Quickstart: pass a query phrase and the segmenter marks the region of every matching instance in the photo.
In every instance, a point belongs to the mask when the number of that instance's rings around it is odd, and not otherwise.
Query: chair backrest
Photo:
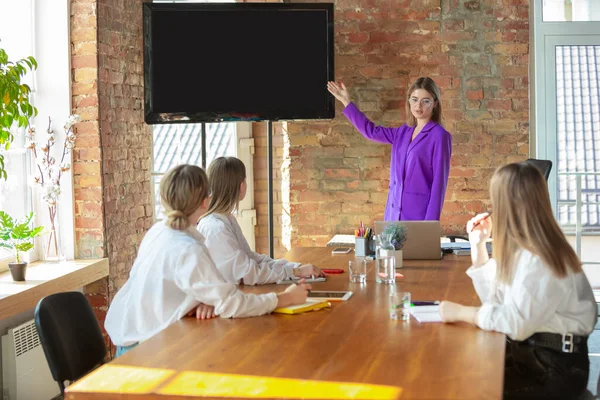
[[[531,159],[527,159],[525,162],[535,166],[541,171],[547,181],[549,177],[552,167],[552,161],[548,160]]]
[[[48,296],[40,300],[35,310],[35,322],[40,340],[54,380],[58,382],[62,391],[64,380],[73,381],[78,379],[98,365],[102,363],[107,352],[106,345],[95,315],[86,297],[81,292],[65,292]]]

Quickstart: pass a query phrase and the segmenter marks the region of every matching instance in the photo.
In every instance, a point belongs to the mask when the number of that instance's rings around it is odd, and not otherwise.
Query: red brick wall
[[[75,258],[106,257],[103,193],[102,160],[101,139],[99,121],[97,45],[97,5],[95,0],[72,0],[70,24],[71,42],[72,110],[81,116],[82,122],[76,126],[77,138],[73,154],[74,203],[75,209]],[[85,287],[84,291],[97,316],[99,323],[103,326],[108,304],[108,279],[103,279]],[[105,333],[105,341],[110,345],[107,335]]]
[[[150,179],[152,156],[152,130],[143,120],[143,63],[142,0],[98,0],[98,52],[100,125],[102,144],[103,181],[103,197],[105,214],[107,254],[109,258],[110,268],[109,287],[111,298],[126,281],[143,236],[153,223],[153,203]]]
[[[152,136],[150,128],[143,123],[143,65],[141,1],[109,0],[71,0],[72,81],[73,111],[81,115],[83,122],[77,125],[77,139],[73,159],[75,204],[76,258],[109,257],[110,277],[87,286],[85,291],[102,326],[104,321],[109,301],[126,280],[143,235],[152,224],[153,212],[150,179],[152,153]]]
[[[441,88],[444,111],[444,126],[453,134],[453,152],[450,177],[442,219],[444,232],[464,232],[464,224],[470,216],[488,207],[488,181],[495,168],[504,163],[527,158],[529,147],[528,79],[529,13],[528,0],[336,0],[335,7],[336,78],[341,79],[352,89],[352,97],[369,118],[380,125],[399,126],[404,122],[404,99],[409,85],[417,76],[431,76]],[[342,106],[337,103],[337,117],[333,121],[288,123],[290,150],[290,204],[292,227],[292,246],[324,245],[334,233],[351,233],[359,220],[370,222],[382,218],[387,194],[390,152],[389,146],[372,143],[362,138],[341,114]],[[259,226],[257,243],[263,243],[263,232]],[[259,221],[266,216],[257,208]],[[257,193],[256,202],[260,203],[263,193]],[[255,168],[256,176],[261,179],[261,171]]]

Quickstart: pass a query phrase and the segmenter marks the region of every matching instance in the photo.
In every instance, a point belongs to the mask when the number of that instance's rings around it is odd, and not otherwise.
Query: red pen
[[[490,212],[489,211],[488,215],[478,221],[472,226],[472,230],[479,225],[485,220],[490,217],[492,213]]]
[[[342,269],[321,269],[321,271],[327,274],[340,274],[344,272],[344,270]]]

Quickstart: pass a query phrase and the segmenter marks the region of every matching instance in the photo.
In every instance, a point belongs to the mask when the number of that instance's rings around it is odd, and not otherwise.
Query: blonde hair
[[[537,256],[548,266],[555,276],[562,278],[567,276],[569,270],[576,272],[582,271],[581,262],[568,242],[553,215],[546,180],[536,166],[525,163],[513,163],[498,168],[491,179],[490,192],[493,211],[492,217],[493,233],[493,255],[497,262],[497,280],[506,283],[512,282],[516,259],[520,250],[525,249]]]
[[[438,124],[442,124],[442,108],[440,90],[436,83],[430,77],[420,77],[412,83],[407,93],[406,100],[406,110],[407,126],[416,126],[417,121],[414,115],[412,114],[409,100],[412,94],[415,90],[422,89],[426,90],[433,98],[434,102],[431,120]]]
[[[246,179],[246,170],[242,161],[235,157],[219,157],[214,160],[208,168],[209,182],[211,197],[208,210],[203,217],[216,213],[227,215],[237,209],[239,205],[241,186],[242,182]]]
[[[164,207],[167,218],[166,224],[173,229],[178,230],[185,230],[190,226],[189,217],[198,210],[202,203],[208,196],[208,180],[205,172],[202,168],[192,165],[184,164],[175,167],[168,171],[161,180],[160,185],[160,194],[162,206]]]

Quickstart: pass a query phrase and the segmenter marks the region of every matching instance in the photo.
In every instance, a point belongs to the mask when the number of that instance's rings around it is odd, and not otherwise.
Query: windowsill
[[[32,262],[27,267],[25,282],[14,282],[9,271],[0,273],[0,320],[34,308],[41,298],[55,293],[78,290],[86,285],[108,276],[109,272],[108,258],[101,259],[91,259],[67,261],[59,263]]]

